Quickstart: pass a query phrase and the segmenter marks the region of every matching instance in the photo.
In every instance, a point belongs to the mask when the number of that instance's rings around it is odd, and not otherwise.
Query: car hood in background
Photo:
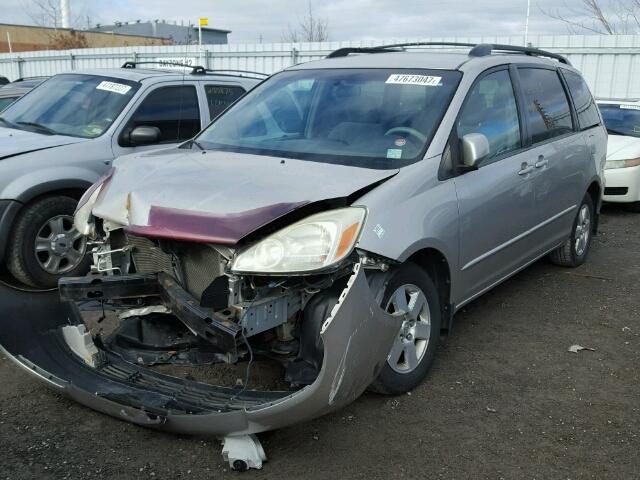
[[[101,193],[92,211],[95,216],[126,227],[129,232],[144,236],[210,243],[234,244],[248,234],[282,216],[310,203],[326,200],[345,199],[355,193],[395,175],[398,170],[378,170],[316,162],[215,151],[199,152],[172,149],[144,155],[123,157],[115,163],[116,169],[105,191]]]
[[[607,156],[607,160],[619,160],[634,159],[640,157],[640,138],[628,136],[610,134],[608,137]]]
[[[7,128],[0,127],[0,160],[18,155],[55,147],[87,141],[89,139],[58,135],[49,135],[41,134],[30,131]]]

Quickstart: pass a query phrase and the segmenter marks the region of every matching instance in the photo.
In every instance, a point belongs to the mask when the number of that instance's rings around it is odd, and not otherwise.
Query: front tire
[[[15,278],[26,285],[37,288],[55,288],[60,277],[83,275],[88,271],[90,259],[86,254],[86,240],[73,226],[73,216],[77,203],[73,198],[62,196],[52,196],[40,199],[25,207],[20,213],[14,225],[7,251],[7,267]]]
[[[550,253],[549,258],[555,264],[561,266],[574,268],[583,264],[587,257],[590,248],[593,232],[594,205],[590,195],[586,194],[578,210],[573,226],[570,238],[561,246],[557,249]]]
[[[389,313],[406,312],[386,362],[378,377],[368,389],[378,393],[397,395],[411,391],[424,379],[433,362],[440,335],[441,315],[439,296],[433,281],[423,269],[412,263],[406,263],[398,268],[392,275],[383,295],[382,307]]]

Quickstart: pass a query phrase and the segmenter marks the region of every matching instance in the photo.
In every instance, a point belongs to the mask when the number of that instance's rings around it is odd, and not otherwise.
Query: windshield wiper
[[[192,144],[193,145],[197,146],[199,149],[203,151],[206,150],[201,144],[194,139],[195,140],[191,140]]]
[[[617,135],[621,135],[625,136],[628,135],[627,133],[607,127],[607,132],[611,134]]]
[[[29,127],[33,127],[41,131],[46,134],[51,135],[57,135],[56,131],[50,128],[35,122],[27,122],[19,121],[21,122],[16,122],[17,125],[21,125]]]
[[[0,117],[0,122],[1,122],[10,128],[17,128],[17,126],[13,123],[9,121],[2,117]]]

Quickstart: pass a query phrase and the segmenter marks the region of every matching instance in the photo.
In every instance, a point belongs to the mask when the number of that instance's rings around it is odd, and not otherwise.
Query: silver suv
[[[181,432],[228,436],[224,446],[234,468],[261,465],[261,458],[241,456],[256,451],[254,433],[289,425],[332,411],[351,402],[367,389],[395,395],[415,389],[431,367],[441,331],[449,330],[455,311],[546,254],[557,264],[574,268],[585,261],[598,222],[607,139],[598,110],[581,76],[563,57],[539,50],[496,45],[478,45],[463,53],[416,52],[411,45],[338,50],[324,60],[295,66],[271,77],[237,102],[191,142],[179,148],[118,158],[112,171],[86,193],[75,216],[75,226],[92,240],[95,276],[61,279],[60,296],[67,301],[16,308],[0,326],[0,344],[19,362],[90,407],[141,424]],[[96,298],[119,311],[106,337],[82,308]],[[192,364],[194,381],[165,374]],[[250,374],[254,361],[265,362],[253,378]],[[15,298],[0,299],[3,304],[16,305]]]
[[[86,241],[73,227],[72,216],[78,200],[85,190],[109,169],[113,159],[119,156],[177,144],[193,137],[228,106],[263,79],[264,75],[251,72],[225,71],[210,72],[201,67],[190,67],[188,72],[149,69],[140,63],[128,62],[118,69],[84,70],[54,76],[2,112],[0,119],[0,265],[4,261],[17,280],[34,287],[55,287],[60,276],[82,274],[87,271],[90,259],[85,255]]]

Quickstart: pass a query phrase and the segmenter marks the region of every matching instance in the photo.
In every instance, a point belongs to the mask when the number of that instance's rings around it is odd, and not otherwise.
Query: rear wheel
[[[571,267],[576,267],[582,265],[586,259],[590,248],[593,231],[593,223],[594,211],[593,202],[590,195],[586,194],[578,210],[570,237],[562,246],[550,253],[549,257],[552,262],[560,266]]]
[[[90,260],[86,254],[86,239],[73,227],[73,216],[77,202],[73,198],[62,196],[52,196],[43,198],[24,208],[16,220],[8,247],[7,256],[7,265],[9,270],[16,279],[30,286],[40,288],[55,288],[60,277],[81,275],[87,272]]]
[[[439,339],[441,318],[439,298],[435,285],[427,273],[415,264],[407,263],[398,268],[393,274],[386,288],[382,304],[388,313],[402,313],[402,321],[386,362],[380,374],[370,387],[372,391],[388,394],[402,394],[413,389],[423,380],[432,364]]]

